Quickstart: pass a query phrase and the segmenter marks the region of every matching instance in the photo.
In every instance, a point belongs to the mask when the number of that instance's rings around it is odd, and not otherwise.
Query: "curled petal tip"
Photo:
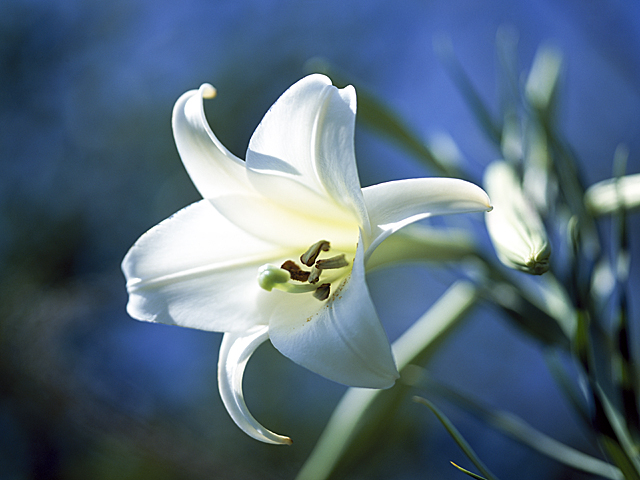
[[[206,99],[211,99],[215,97],[217,93],[217,91],[215,87],[208,83],[205,83],[201,85],[200,90],[201,96]]]
[[[285,445],[292,445],[292,440],[288,437],[279,435],[263,427],[250,413],[244,399],[242,388],[242,379],[247,362],[257,347],[269,338],[268,326],[258,326],[246,333],[225,333],[220,348],[218,367],[218,383],[220,395],[224,405],[234,422],[247,434],[253,438],[265,443]]]

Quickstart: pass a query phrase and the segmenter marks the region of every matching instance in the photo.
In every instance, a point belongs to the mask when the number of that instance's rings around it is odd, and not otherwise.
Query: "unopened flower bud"
[[[545,273],[549,267],[549,257],[551,252],[545,228],[539,215],[524,194],[519,179],[514,170],[506,161],[496,161],[489,165],[485,171],[484,180],[484,187],[493,202],[493,211],[485,213],[486,225],[496,252],[502,263],[511,268],[517,269],[530,274],[539,275]]]
[[[588,209],[596,216],[608,214],[621,209],[628,210],[640,208],[640,174],[634,174],[605,180],[597,183],[588,188],[585,194],[585,203]]]
[[[551,105],[558,86],[558,81],[561,73],[562,61],[562,54],[556,49],[550,46],[540,47],[536,54],[531,71],[527,79],[525,87],[525,94],[527,99],[534,108],[541,110],[547,110]]]

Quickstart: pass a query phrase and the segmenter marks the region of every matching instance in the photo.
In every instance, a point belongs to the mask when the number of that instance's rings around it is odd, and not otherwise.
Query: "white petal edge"
[[[309,301],[318,302],[317,308],[312,315],[291,317],[287,311],[275,310],[269,324],[270,339],[272,343],[281,353],[300,365],[329,379],[349,386],[371,388],[390,388],[399,376],[387,336],[377,315],[366,284],[363,260],[364,252],[361,238],[350,275],[339,285],[332,285],[331,297],[323,303],[310,297]]]
[[[350,85],[342,89],[333,88],[325,101],[323,111],[319,113],[313,143],[316,149],[316,167],[319,178],[330,196],[339,204],[355,211],[359,217],[364,230],[368,232],[370,227],[357,169],[354,140],[355,134],[356,106],[356,93],[354,87]]]
[[[297,209],[306,215],[310,214],[329,219],[362,223],[365,211],[357,172],[354,148],[355,110],[356,99],[353,86],[340,90],[331,84],[331,80],[323,75],[315,74],[306,77],[291,86],[273,105],[259,124],[250,141],[246,156],[248,177],[253,186],[266,197],[287,207]]]
[[[247,362],[256,349],[269,338],[268,326],[254,328],[244,334],[238,333],[225,333],[220,348],[218,364],[218,385],[221,398],[226,409],[237,426],[254,439],[271,444],[280,444],[287,445],[293,443],[289,437],[279,435],[263,427],[250,413],[244,399],[242,388],[243,375]]]
[[[206,200],[201,200],[181,210],[142,235],[131,248],[122,262],[122,269],[127,281],[129,296],[127,311],[133,318],[212,331],[236,331],[245,330],[257,324],[267,325],[268,321],[258,306],[259,297],[269,294],[258,286],[256,275],[260,265],[279,261],[290,256],[287,249],[252,236],[228,221]]]
[[[204,198],[212,196],[243,192],[252,189],[246,177],[245,162],[235,156],[228,150],[222,144],[213,133],[206,119],[203,103],[204,98],[213,98],[215,91],[214,87],[209,84],[204,84],[197,90],[192,90],[185,93],[178,99],[173,109],[172,124],[175,142],[182,161],[193,183]]]
[[[317,74],[308,76],[295,83],[280,96],[265,115],[257,127],[250,140],[246,157],[248,169],[255,173],[263,173],[270,177],[283,177],[292,179],[321,195],[325,195],[325,190],[317,174],[316,167],[316,146],[313,141],[319,114],[325,109],[326,100],[332,90],[336,90],[327,76]],[[265,196],[278,198],[282,196],[286,199],[288,194],[277,189],[271,190],[268,180],[263,184],[256,185],[257,188],[269,189],[263,192]],[[257,177],[250,177],[253,182]]]
[[[460,179],[448,178],[417,178],[392,181],[363,188],[364,197],[371,225],[372,234],[367,241],[367,249],[366,258],[368,258],[377,245],[390,235],[406,225],[431,216],[449,214],[491,211],[491,205],[488,195],[483,189],[472,183]]]

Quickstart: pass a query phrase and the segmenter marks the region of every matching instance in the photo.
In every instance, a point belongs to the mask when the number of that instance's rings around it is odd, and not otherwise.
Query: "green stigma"
[[[287,283],[291,278],[290,274],[288,271],[271,264],[265,264],[258,269],[258,285],[265,290],[270,291],[279,284]]]

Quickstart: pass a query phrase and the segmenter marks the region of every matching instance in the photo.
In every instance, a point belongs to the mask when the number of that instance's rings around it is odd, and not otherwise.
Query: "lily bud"
[[[597,183],[588,188],[584,196],[585,203],[590,212],[597,216],[609,214],[621,209],[628,210],[636,209],[640,207],[640,174],[634,174],[605,180]]]
[[[485,171],[484,180],[484,186],[492,201],[493,211],[485,213],[485,222],[495,249],[500,261],[507,266],[530,274],[541,275],[549,269],[549,257],[551,252],[545,228],[539,215],[524,194],[518,176],[512,167],[506,161],[496,161],[489,165]]]
[[[554,97],[556,93],[562,65],[562,56],[560,52],[551,46],[542,47],[537,51],[531,71],[527,79],[525,87],[525,96],[533,107],[542,111],[548,110],[552,106]]]

